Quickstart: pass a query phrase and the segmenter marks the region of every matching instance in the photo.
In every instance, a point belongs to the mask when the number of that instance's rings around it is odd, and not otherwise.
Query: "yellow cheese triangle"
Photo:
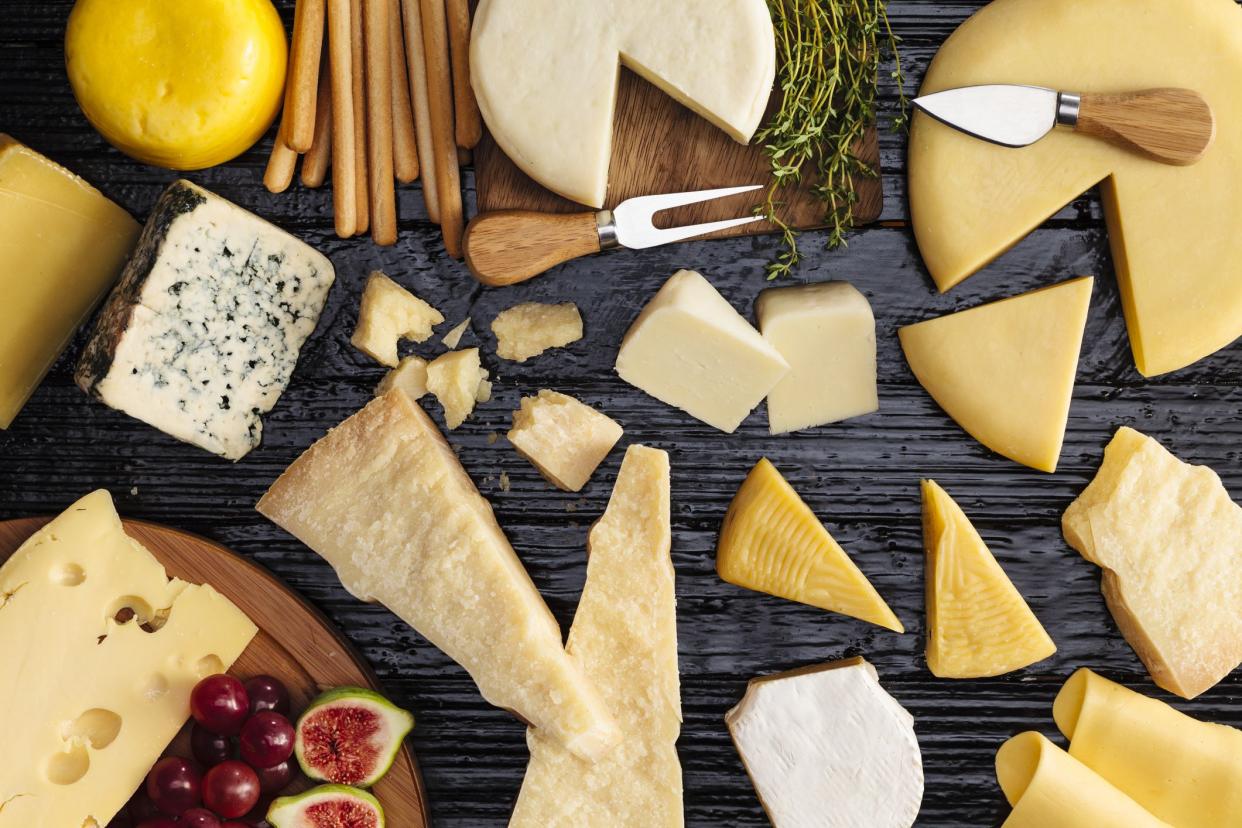
[[[899,337],[909,365],[924,388],[962,428],[991,450],[1037,470],[1055,472],[1062,444],[1093,283],[1093,278],[1086,277],[899,329]]]
[[[922,481],[924,538],[926,552],[927,662],[932,674],[945,678],[973,678],[1005,674],[1050,657],[1057,648],[959,506],[933,480]]]
[[[723,580],[743,587],[858,618],[898,632],[905,632],[902,624],[867,579],[767,458],[759,460],[740,488],[725,517],[718,546],[717,571]]]

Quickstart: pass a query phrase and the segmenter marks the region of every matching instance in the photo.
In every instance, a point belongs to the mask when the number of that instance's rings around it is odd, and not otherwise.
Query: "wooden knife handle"
[[[544,272],[556,265],[579,257],[599,252],[601,248],[596,213],[556,214],[516,210],[505,210],[479,214],[470,221],[463,240],[466,263],[479,282],[491,286],[507,286],[527,280]]]
[[[1201,159],[1213,141],[1215,134],[1215,121],[1210,105],[1197,93],[1189,89],[1159,88],[1121,94],[1082,94],[1076,130],[1111,142],[1163,163],[1178,165],[1190,165]]]

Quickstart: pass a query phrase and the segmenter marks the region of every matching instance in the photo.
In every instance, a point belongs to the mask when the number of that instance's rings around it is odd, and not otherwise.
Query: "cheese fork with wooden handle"
[[[516,210],[493,211],[476,216],[467,227],[463,243],[466,263],[479,281],[490,286],[507,286],[530,279],[563,262],[616,247],[642,249],[689,239],[760,220],[760,215],[672,228],[657,228],[653,222],[654,214],[672,208],[736,195],[762,188],[754,185],[631,198],[609,210],[571,214],[558,214]]]

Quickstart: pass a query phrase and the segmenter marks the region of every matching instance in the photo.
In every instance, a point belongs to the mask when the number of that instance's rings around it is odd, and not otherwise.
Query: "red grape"
[[[221,821],[214,813],[203,808],[194,808],[182,813],[177,823],[179,828],[221,828]]]
[[[269,768],[256,769],[256,773],[259,779],[261,793],[266,796],[278,793],[290,784],[294,776],[294,767],[291,760],[286,760]]]
[[[163,814],[174,817],[191,808],[201,804],[201,780],[198,770],[188,761],[179,757],[165,757],[157,762],[147,776],[147,794]]]
[[[281,681],[269,675],[259,675],[248,680],[244,685],[250,700],[250,713],[253,715],[266,710],[273,710],[285,716],[289,715],[291,707],[289,694],[287,689]]]
[[[191,748],[196,759],[208,768],[212,767],[230,758],[232,754],[232,745],[229,737],[211,731],[196,722],[191,729]]]
[[[127,807],[129,817],[135,823],[140,823],[146,820],[160,816],[160,812],[150,797],[146,795],[141,788],[130,800]]]
[[[203,781],[203,800],[207,807],[222,817],[230,819],[242,816],[250,811],[257,803],[260,793],[258,774],[249,765],[237,760],[229,760],[209,769]]]
[[[256,714],[247,720],[240,733],[240,752],[242,759],[255,768],[270,768],[288,759],[293,754],[295,733],[293,726],[282,714],[269,710]]]
[[[226,736],[236,735],[241,729],[249,711],[249,701],[245,688],[239,680],[226,674],[217,674],[201,679],[191,693],[191,712],[196,721],[209,731]]]
[[[156,817],[144,821],[138,824],[137,828],[177,828],[176,822],[172,819],[165,817]]]

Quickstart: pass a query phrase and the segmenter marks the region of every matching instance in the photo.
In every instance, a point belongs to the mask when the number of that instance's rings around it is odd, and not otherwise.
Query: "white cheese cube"
[[[506,435],[520,455],[529,460],[550,483],[565,491],[578,492],[584,487],[596,469],[623,435],[623,428],[608,416],[567,395],[548,390],[540,390],[537,396],[522,398],[519,411],[513,412],[513,427]]]
[[[431,336],[433,327],[445,320],[439,311],[398,284],[382,272],[376,271],[370,274],[362,297],[358,323],[350,343],[382,364],[392,368],[398,365],[398,342],[401,338],[421,343]]]

